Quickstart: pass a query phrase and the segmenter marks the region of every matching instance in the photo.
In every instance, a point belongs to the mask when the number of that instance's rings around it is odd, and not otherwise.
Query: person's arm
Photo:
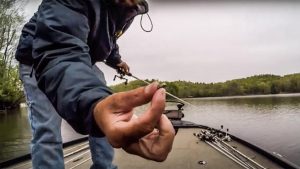
[[[130,20],[123,19],[124,22],[119,23],[124,27],[118,29],[121,29],[116,31],[118,32],[116,33],[114,39],[115,37],[114,45],[113,49],[110,55],[106,60],[106,64],[111,67],[115,69],[119,69],[122,73],[127,74],[130,72],[128,64],[126,62],[122,61],[121,56],[119,53],[119,47],[117,43],[117,39],[123,34],[125,33],[132,23],[134,19],[134,16],[147,13],[149,11],[148,4],[145,0],[110,0],[119,6],[126,6],[127,9],[124,11],[128,11],[124,13],[129,16],[127,16]],[[125,16],[120,16],[123,17],[127,17]],[[120,8],[123,10],[125,9]],[[127,14],[132,13],[129,15]],[[128,9],[133,9],[131,10]]]
[[[79,133],[100,136],[102,131],[113,146],[119,148],[121,147],[129,153],[135,154],[148,159],[158,161],[164,161],[171,150],[175,134],[174,130],[170,121],[163,114],[165,103],[165,93],[164,89],[158,89],[158,84],[154,84],[127,92],[112,94],[109,88],[98,79],[92,69],[91,61],[86,40],[88,33],[87,17],[68,9],[55,1],[48,1],[44,1],[39,10],[37,21],[36,35],[33,44],[33,49],[34,65],[39,86],[49,99],[62,117]],[[137,118],[133,118],[133,108],[151,102],[151,106],[143,115]],[[155,128],[159,130],[158,132],[154,131]]]
[[[117,65],[121,63],[122,61],[121,56],[119,52],[119,47],[117,43],[115,41],[114,47],[111,53],[106,60],[107,61],[105,63],[109,66],[115,69],[119,68],[118,67]]]
[[[121,55],[119,53],[119,46],[116,44],[115,43],[115,47],[112,51],[109,57],[107,58],[105,63],[109,66],[113,68],[118,70],[119,72],[119,69],[122,73],[127,74],[130,72],[130,68],[126,62],[121,59]]]
[[[24,26],[22,30],[17,48],[15,55],[16,60],[20,61],[21,63],[29,65],[32,65],[33,61],[32,56],[32,44],[33,38],[35,33],[36,21],[37,14],[35,13],[32,17]]]
[[[92,70],[92,65],[89,53],[89,48],[86,43],[89,31],[87,16],[66,7],[56,1],[44,1],[39,8],[36,25],[36,34],[33,43],[33,47],[34,67],[36,71],[36,75],[40,89],[44,92],[62,117],[78,132],[82,134],[89,134],[97,136],[102,134],[96,125],[92,113],[94,104],[98,101],[112,94],[111,90],[97,78],[95,74]]]

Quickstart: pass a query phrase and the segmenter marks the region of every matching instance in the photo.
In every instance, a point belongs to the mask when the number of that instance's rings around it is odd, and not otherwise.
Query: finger
[[[107,97],[106,104],[109,105],[110,109],[113,109],[110,111],[116,112],[120,112],[130,110],[135,107],[140,106],[149,102],[152,98],[155,93],[158,89],[158,83],[156,82],[153,83],[145,87],[141,87],[130,91],[124,92],[120,92]]]
[[[133,142],[123,147],[122,147],[126,152],[140,156],[147,159],[156,161],[160,162],[165,161],[167,157],[172,148],[173,143],[175,134],[175,132],[173,128],[171,123],[165,115],[162,115],[158,125],[160,129],[160,135],[161,136],[157,137],[156,131],[151,132],[151,133],[135,142]]]
[[[136,119],[133,119],[128,122],[120,121],[119,122],[115,124],[115,129],[114,133],[120,133],[118,140],[118,146],[123,146],[130,142],[136,141],[137,140],[152,132],[154,128],[158,123],[161,118],[162,113],[164,112],[165,102],[165,89],[162,88],[157,91],[154,95],[152,100],[151,105],[145,113]]]
[[[166,155],[160,154],[154,154],[150,151],[149,150],[149,142],[142,139],[137,142],[131,144],[123,148],[126,152],[130,154],[137,155],[146,159],[151,160],[158,162],[161,162],[165,160],[166,159]]]
[[[145,146],[142,144],[146,144],[142,141],[144,140],[138,140],[140,141],[131,144],[125,147],[122,148],[126,151],[126,152],[130,154],[137,155],[146,159],[156,161],[158,162],[162,160],[155,159],[158,157],[156,156],[154,156],[146,150],[145,152]]]
[[[125,65],[126,69],[125,67],[126,73],[127,75],[130,71],[130,69],[128,65],[126,63],[126,67]]]
[[[162,115],[160,120],[159,123],[158,127],[159,131],[159,137],[156,143],[158,148],[162,152],[166,153],[166,155],[171,151],[175,136],[175,131],[169,119],[164,115]]]
[[[166,98],[165,89],[161,88],[155,94],[152,99],[150,107],[148,108],[146,112],[139,117],[139,123],[141,123],[137,125],[148,127],[150,128],[148,129],[152,131],[158,123],[165,109],[165,100]]]
[[[151,133],[143,137],[144,139],[153,140],[156,138],[158,138],[159,135],[159,131],[156,129],[154,129]]]
[[[175,137],[175,131],[173,126],[171,122],[164,113],[161,117],[159,122],[157,128],[159,131],[159,135],[163,137],[171,135],[171,136],[174,135]]]
[[[127,70],[128,72],[127,73],[131,72],[130,71],[130,67],[126,64],[127,66]]]
[[[124,70],[122,71],[126,74],[128,74],[129,70],[129,67],[126,62],[122,62],[120,65],[120,67]]]

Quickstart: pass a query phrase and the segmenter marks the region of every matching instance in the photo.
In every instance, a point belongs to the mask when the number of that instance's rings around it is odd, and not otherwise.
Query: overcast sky
[[[139,24],[140,17],[137,17],[135,21],[130,28],[119,40],[120,52],[123,58],[131,67],[131,72],[141,78],[155,79],[172,81],[179,80],[184,80],[198,82],[218,82],[260,74],[273,74],[282,75],[300,72],[300,2],[284,1],[286,2],[270,1],[260,2],[254,1],[250,2],[228,1],[205,2],[200,0],[198,3],[150,3],[150,15],[154,24],[154,30],[150,33],[143,32]],[[28,19],[32,15],[40,1],[38,0],[29,0],[24,10]],[[100,64],[100,66],[106,74],[106,78],[109,84],[113,84],[114,71],[104,65]],[[149,27],[148,17],[144,17],[144,26]]]

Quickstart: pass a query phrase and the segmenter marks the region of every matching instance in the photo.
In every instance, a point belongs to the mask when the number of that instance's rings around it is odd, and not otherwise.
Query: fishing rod
[[[114,77],[113,81],[114,80],[117,78],[122,79],[120,80],[125,80],[125,85],[129,84],[128,83],[128,79],[125,77],[126,75],[135,79],[139,81],[143,82],[148,85],[149,84],[151,83],[149,82],[144,80],[136,76],[129,72],[127,73],[120,68],[116,68],[118,69],[114,69],[116,70],[118,74],[114,76]],[[199,110],[201,109],[197,106],[182,99],[172,94],[167,91],[166,90],[166,95],[167,95],[177,100],[183,104],[188,105],[194,109]],[[216,119],[220,118],[214,114],[211,114],[210,116]],[[166,86],[160,85],[159,88],[164,87]]]
[[[229,158],[243,167],[247,169],[267,169],[267,168],[263,166],[256,161],[239,151],[235,148],[229,144],[224,141],[230,142],[231,139],[227,139],[228,137],[230,138],[228,134],[227,135],[228,129],[225,136],[223,135],[222,131],[223,126],[221,126],[221,130],[217,130],[212,129],[208,130],[201,130],[198,134],[194,133],[194,137],[195,136],[200,139],[199,140],[203,141],[215,149]]]
[[[139,78],[131,73],[130,72],[126,73],[120,69],[117,69],[117,71],[119,75],[120,76],[115,75],[114,80],[118,77],[119,78],[125,80],[125,84],[129,83],[127,82],[129,81],[125,78],[123,77],[126,75],[140,81],[144,82],[144,83],[149,85],[151,83],[149,82],[148,82],[140,78]],[[171,97],[179,101],[188,105],[194,106],[192,104],[172,94],[166,91],[166,94]],[[164,85],[160,85],[159,88],[163,88],[165,87]]]
[[[166,91],[166,94],[169,96],[175,98],[173,99],[177,99],[177,100],[182,102],[188,105],[192,105],[192,104],[182,99],[181,99],[178,97]],[[128,76],[130,76],[137,80],[139,80],[147,84],[151,84],[150,83],[135,76],[130,73]],[[163,87],[165,86],[161,86],[159,87]]]

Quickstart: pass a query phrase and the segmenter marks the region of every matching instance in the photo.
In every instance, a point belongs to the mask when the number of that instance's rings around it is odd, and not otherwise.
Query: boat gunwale
[[[15,158],[4,161],[0,163],[0,168],[4,168],[12,166],[18,163],[20,163],[24,162],[28,160],[31,160],[31,154],[29,153],[24,155],[23,155]],[[72,146],[76,144],[81,143],[88,140],[88,136],[84,136],[84,137],[77,139],[64,143],[63,144],[63,148],[66,148]]]

